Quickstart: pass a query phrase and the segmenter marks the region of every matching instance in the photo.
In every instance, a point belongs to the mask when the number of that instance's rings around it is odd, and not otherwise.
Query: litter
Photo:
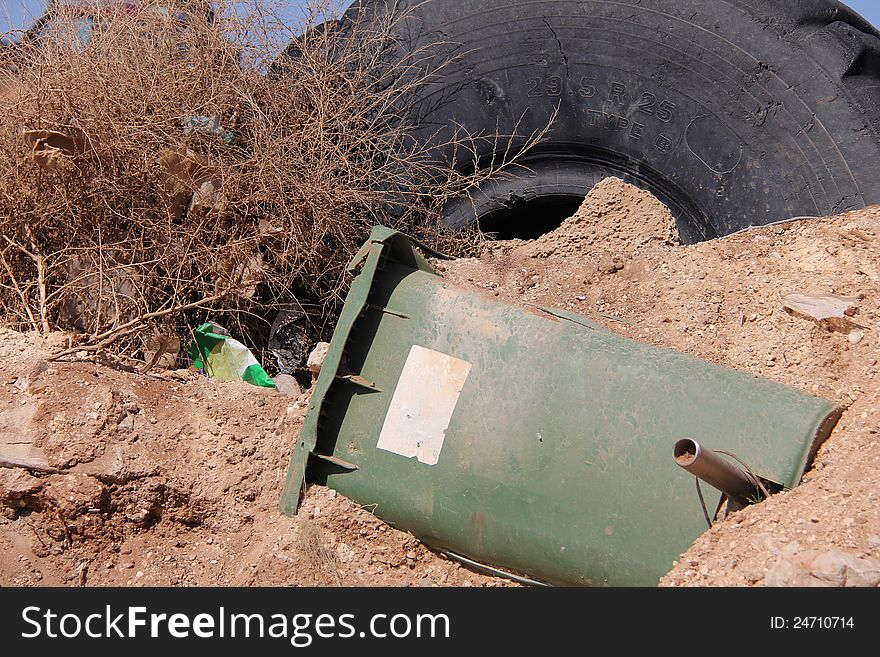
[[[783,307],[786,312],[795,316],[812,321],[831,330],[849,331],[855,326],[849,319],[855,312],[859,298],[830,294],[815,294],[789,293],[783,299]]]
[[[72,127],[66,129],[69,134],[60,131],[44,129],[36,130],[29,130],[24,133],[24,141],[30,148],[31,160],[39,166],[47,170],[56,170],[61,159],[79,157],[86,155],[90,152],[90,145],[88,137],[82,130]]]
[[[196,368],[205,371],[208,376],[224,380],[235,380],[240,379],[257,386],[273,388],[277,387],[250,351],[245,345],[229,336],[227,331],[214,323],[208,322],[195,329],[193,341],[188,345],[187,350]]]
[[[234,144],[236,140],[236,135],[233,131],[227,130],[221,125],[221,116],[186,116],[183,122],[183,132],[186,137],[196,133],[221,137],[224,142],[228,145]]]
[[[185,211],[194,211],[200,208],[222,210],[226,205],[226,198],[222,191],[222,182],[219,172],[209,164],[207,158],[185,147],[181,146],[173,149],[165,149],[160,158],[160,162],[165,171],[165,187],[169,211],[175,216],[180,216]]]

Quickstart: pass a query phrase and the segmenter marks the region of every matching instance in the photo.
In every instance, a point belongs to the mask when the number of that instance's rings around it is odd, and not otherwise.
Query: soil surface
[[[308,392],[296,399],[245,383],[211,380],[187,369],[139,375],[88,362],[46,362],[46,357],[67,345],[65,335],[39,336],[0,330],[0,440],[25,446],[44,463],[36,469],[0,468],[0,585],[168,585],[487,586],[506,585],[508,580],[486,577],[428,550],[409,534],[393,529],[356,504],[319,485],[309,488],[298,516],[291,519],[276,510],[290,454],[307,406]]]
[[[303,419],[309,392],[293,397],[239,383],[213,381],[186,369],[136,374],[81,360],[49,362],[46,357],[67,345],[65,335],[39,336],[0,330],[0,439],[36,460],[33,469],[0,467],[0,585],[405,585],[503,586],[510,582],[471,571],[435,553],[329,489],[312,486],[296,519],[278,513],[277,504],[291,449]],[[513,303],[550,306],[578,312],[622,335],[766,377],[833,400],[846,410],[799,487],[720,519],[670,568],[661,585],[877,585],[880,581],[880,397],[877,376],[880,353],[880,206],[821,220],[803,220],[757,229],[695,245],[679,245],[670,211],[649,194],[611,178],[597,185],[574,216],[538,240],[489,242],[480,258],[435,263],[451,281]],[[782,300],[789,293],[834,294],[858,299],[846,317],[829,325],[787,313]]]

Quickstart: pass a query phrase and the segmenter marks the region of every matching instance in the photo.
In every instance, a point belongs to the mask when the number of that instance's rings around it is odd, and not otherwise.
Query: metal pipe
[[[675,442],[673,453],[675,462],[690,473],[731,497],[744,502],[753,501],[760,498],[759,488],[751,476],[712,450],[702,446],[694,440],[687,438]]]

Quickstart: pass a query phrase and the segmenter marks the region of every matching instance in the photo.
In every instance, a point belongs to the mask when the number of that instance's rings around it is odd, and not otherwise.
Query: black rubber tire
[[[442,144],[458,123],[472,133],[529,134],[545,126],[553,110],[559,111],[551,131],[526,161],[530,170],[489,183],[473,200],[448,207],[447,222],[459,226],[478,219],[501,234],[529,236],[544,230],[546,204],[556,199],[560,207],[584,196],[600,178],[613,174],[655,193],[672,208],[685,241],[696,241],[795,216],[823,216],[880,202],[880,34],[858,15],[832,0],[471,0],[427,0],[365,0],[349,9],[347,18],[381,15],[389,4],[412,8],[398,29],[402,53],[432,42],[445,42],[438,57],[457,56],[435,81],[419,90],[421,106],[419,138]],[[486,160],[493,154],[487,144],[478,155]]]

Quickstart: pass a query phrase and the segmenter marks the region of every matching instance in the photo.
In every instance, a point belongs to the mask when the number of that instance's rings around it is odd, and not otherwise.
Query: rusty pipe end
[[[701,450],[699,443],[689,438],[684,438],[676,442],[673,449],[673,456],[676,463],[682,467],[686,467],[692,464],[699,458]]]
[[[695,440],[687,438],[676,441],[673,450],[673,456],[677,465],[730,497],[747,502],[751,499],[757,499],[758,489],[756,482],[750,475],[723,458],[713,450],[702,446]]]

